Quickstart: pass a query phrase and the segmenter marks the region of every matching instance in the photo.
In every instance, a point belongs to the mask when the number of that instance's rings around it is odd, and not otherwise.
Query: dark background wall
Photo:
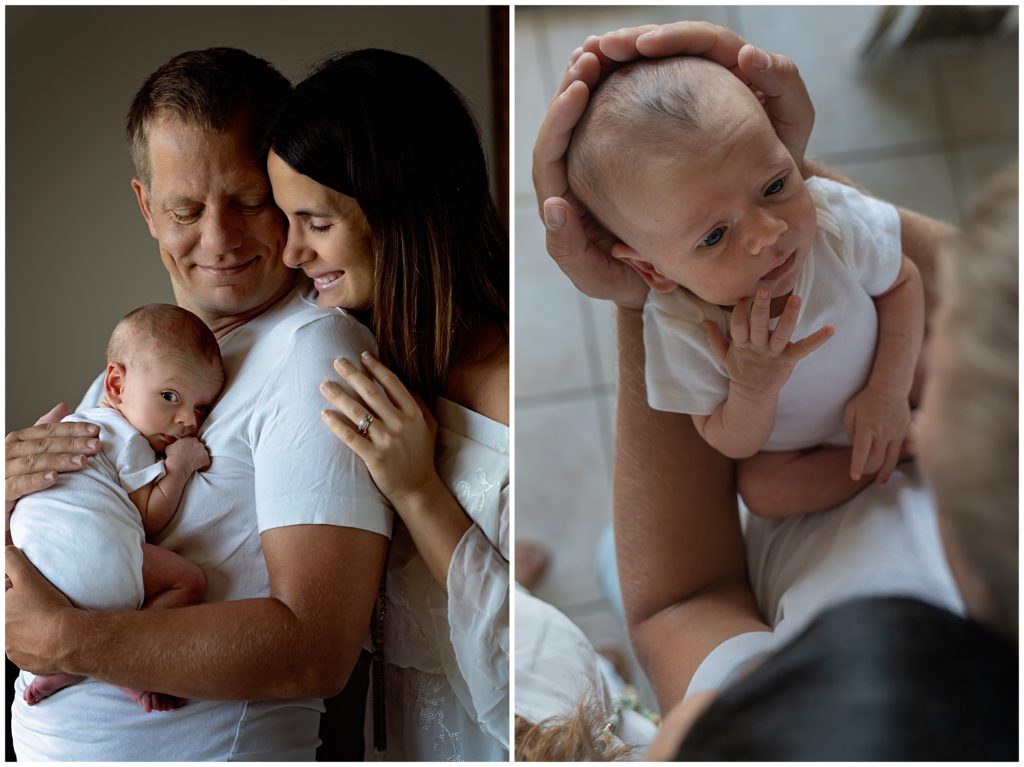
[[[310,67],[332,51],[365,47],[389,48],[420,57],[436,68],[462,92],[478,119],[494,176],[494,139],[491,24],[487,7],[188,7],[7,7],[6,12],[6,431],[27,426],[62,399],[75,407],[89,382],[103,368],[106,339],[117,320],[132,308],[153,301],[173,301],[169,283],[129,185],[133,173],[124,138],[123,120],[131,99],[147,76],[170,57],[185,50],[217,46],[240,47],[271,62],[293,81],[301,79]]]

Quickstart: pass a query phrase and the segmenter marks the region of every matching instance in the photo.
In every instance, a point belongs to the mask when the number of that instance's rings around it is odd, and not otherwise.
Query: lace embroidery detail
[[[462,750],[462,733],[450,730],[444,723],[445,681],[443,677],[432,675],[423,675],[417,681],[414,707],[417,724],[425,733],[433,728],[437,730],[433,739],[433,749],[435,754],[439,754],[450,749],[450,753],[445,757],[447,761],[464,761]]]
[[[475,480],[480,486],[478,490],[474,491],[471,482],[464,480],[459,480],[455,486],[455,494],[457,499],[470,516],[479,515],[484,509],[487,493],[496,487],[495,483],[489,481],[483,468],[477,468],[475,472]]]

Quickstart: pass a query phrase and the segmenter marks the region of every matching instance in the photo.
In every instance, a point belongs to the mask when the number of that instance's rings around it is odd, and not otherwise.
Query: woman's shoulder
[[[482,328],[476,335],[471,348],[477,350],[466,354],[453,366],[445,385],[444,396],[455,403],[481,414],[492,420],[508,425],[509,419],[509,352],[507,328],[496,324]]]

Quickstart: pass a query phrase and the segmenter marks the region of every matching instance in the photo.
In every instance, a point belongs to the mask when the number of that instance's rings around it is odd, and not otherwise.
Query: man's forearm
[[[218,699],[264,699],[331,696],[344,686],[365,637],[384,562],[386,538],[367,531],[324,525],[300,525],[268,531],[262,537],[272,596],[173,609],[109,613],[80,611],[70,608],[44,613],[44,618],[25,623],[18,633],[47,631],[41,665],[53,660],[52,667],[40,670],[83,674],[114,684],[191,698]],[[8,645],[11,641],[12,612],[8,601]],[[24,635],[12,637],[19,646],[28,640]]]
[[[746,577],[745,550],[737,515],[732,463],[700,438],[690,416],[653,410],[647,405],[641,315],[639,311],[618,310],[618,361],[619,369],[614,478],[614,521],[618,566],[627,622],[636,652],[663,705],[673,702],[686,688],[696,668],[712,648],[729,637],[745,631],[763,629]]]

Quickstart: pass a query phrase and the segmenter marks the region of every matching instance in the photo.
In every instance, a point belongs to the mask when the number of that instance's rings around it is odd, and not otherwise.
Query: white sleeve
[[[447,579],[450,638],[461,676],[466,682],[472,703],[472,714],[487,735],[508,750],[509,680],[509,488],[507,483],[501,488],[499,541],[496,547],[476,524],[472,525],[460,541],[452,557]]]
[[[893,205],[868,196],[849,186],[822,179],[814,180],[825,191],[828,204],[840,233],[841,242],[837,250],[841,258],[853,272],[869,295],[876,296],[886,292],[893,284],[901,268],[902,256],[899,214]]]
[[[144,486],[161,478],[167,473],[164,462],[157,459],[154,451],[144,436],[126,423],[126,430],[131,433],[124,435],[118,435],[117,458],[115,462],[120,483],[128,493],[132,493]],[[110,429],[101,438],[114,434]]]
[[[345,315],[321,315],[293,330],[282,344],[277,363],[252,406],[255,410],[248,427],[255,474],[256,515],[259,531],[296,524],[326,524],[364,529],[390,537],[392,512],[371,479],[363,461],[331,433],[319,415],[327,405],[319,391],[321,381],[339,378],[331,363],[340,355],[356,360],[362,350],[376,350],[369,331]]]
[[[707,318],[717,323],[724,334],[728,334],[724,312],[711,312],[680,289],[666,294],[651,291],[645,304],[643,315],[644,344],[646,360],[645,369],[648,403],[653,409],[697,415],[710,415],[728,397],[729,377],[714,357],[701,324]]]
[[[711,651],[701,663],[691,680],[686,692],[684,699],[703,691],[722,689],[740,677],[774,648],[774,633],[769,631],[758,631],[740,634],[725,640]]]

